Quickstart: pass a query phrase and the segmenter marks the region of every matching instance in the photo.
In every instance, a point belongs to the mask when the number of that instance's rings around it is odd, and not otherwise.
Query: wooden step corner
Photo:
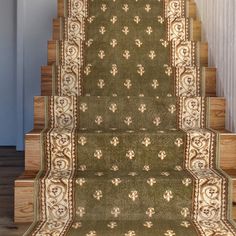
[[[25,170],[28,171],[39,171],[39,170],[41,166],[41,130],[34,130],[25,135]]]
[[[28,223],[33,221],[34,213],[33,215],[34,209],[34,179],[37,173],[35,172],[27,172],[27,171],[15,181],[14,192],[15,192],[14,197],[14,203],[15,201],[14,210],[14,222],[17,223]]]
[[[208,67],[208,43],[206,42],[198,42],[198,46],[199,50],[198,48],[199,52],[198,50],[199,54],[198,56],[199,64],[203,67]]]
[[[226,102],[225,98],[221,97],[209,97],[208,100],[208,113],[207,111],[208,117],[208,122],[207,126],[215,130],[224,130],[225,128],[225,122],[226,106]]]
[[[51,40],[49,41],[48,42],[48,65],[51,65],[55,63],[58,64],[59,60],[58,55],[59,57],[59,41],[57,40]]]
[[[199,41],[199,43],[202,39],[202,24],[200,20],[196,19],[192,19],[191,22],[191,28],[190,37],[192,41]]]
[[[203,96],[208,97],[216,97],[216,75],[217,71],[216,68],[207,67],[203,67],[202,70],[202,74],[203,82],[202,80],[203,86]]]
[[[53,79],[55,79],[56,73],[56,66],[54,65],[50,65],[46,66],[42,66],[41,69],[41,92],[42,96],[51,96],[53,92]]]

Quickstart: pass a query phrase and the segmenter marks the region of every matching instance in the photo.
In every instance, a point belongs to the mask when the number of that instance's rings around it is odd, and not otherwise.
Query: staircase
[[[71,0],[58,0],[58,18],[53,20],[53,39],[48,42],[48,65],[42,67],[41,86],[41,96],[34,98],[34,129],[26,135],[25,150],[25,171],[15,182],[15,223],[33,222],[35,204],[34,197],[36,184],[35,178],[44,163],[41,157],[47,148],[53,148],[53,137],[59,133],[71,138],[75,131],[77,143],[73,147],[78,148],[77,161],[78,172],[74,175],[77,185],[83,186],[83,179],[88,179],[89,186],[106,186],[109,190],[109,184],[103,175],[108,175],[116,187],[123,178],[123,184],[132,190],[132,186],[142,186],[145,200],[140,206],[150,210],[146,215],[155,214],[146,204],[149,200],[153,204],[163,196],[156,191],[150,190],[149,186],[154,186],[158,179],[158,184],[165,194],[166,201],[170,202],[173,197],[170,191],[164,192],[170,187],[166,179],[180,190],[177,204],[184,205],[187,196],[191,199],[191,189],[185,191],[183,187],[177,180],[185,180],[187,187],[192,177],[190,173],[177,171],[183,164],[184,148],[180,148],[188,138],[179,128],[186,128],[186,124],[192,125],[184,115],[185,110],[183,105],[188,103],[188,97],[193,96],[201,111],[197,114],[200,118],[192,127],[201,129],[205,126],[218,134],[219,156],[219,165],[230,177],[232,181],[232,217],[236,220],[236,208],[234,204],[236,200],[236,135],[225,130],[225,112],[226,102],[224,98],[216,96],[216,68],[208,68],[208,44],[201,41],[201,21],[198,19],[196,5],[193,0],[186,0],[185,9],[181,9],[186,15],[186,19],[178,17],[180,23],[185,25],[185,40],[180,42],[172,40],[182,36],[173,34],[173,28],[177,23],[164,18],[159,6],[157,10],[156,23],[160,28],[169,27],[169,40],[158,42],[158,46],[152,45],[156,50],[150,50],[146,60],[149,64],[148,68],[143,64],[137,65],[131,71],[130,50],[121,51],[124,61],[120,62],[112,53],[103,50],[105,42],[110,42],[111,52],[116,46],[117,42],[112,38],[106,38],[106,19],[107,5],[101,3],[99,6],[106,16],[97,14],[98,11],[90,12],[87,24],[88,30],[86,38],[78,39],[78,32],[85,27],[81,19],[89,12],[83,11],[82,17],[77,15],[81,1]],[[109,214],[106,210],[111,208],[112,202],[108,200],[97,208],[94,204],[87,222],[94,224],[92,220],[100,210],[101,222],[105,219],[109,221]],[[183,62],[175,53],[180,48],[188,48],[191,52],[190,65],[182,70],[184,66],[177,66]],[[190,89],[185,93],[186,88],[177,78],[194,74],[196,79],[196,88]],[[140,61],[145,61],[141,47],[142,41],[137,37],[134,44],[136,56],[141,57]],[[161,62],[157,66],[154,62],[158,55],[159,51],[169,51],[172,46],[172,55],[166,58],[160,58]],[[125,207],[125,203],[122,199],[127,189],[120,189],[120,193],[112,192],[118,199],[112,199]],[[86,61],[82,69],[77,67],[82,62],[82,54],[73,49],[83,47],[86,51]],[[165,205],[159,210],[164,213],[172,210],[179,211],[177,205]],[[82,190],[76,193],[81,201],[85,202],[90,195]],[[98,33],[94,35],[94,27],[88,27],[94,23],[93,15],[99,18]],[[118,34],[129,36],[130,27],[121,22],[122,31]],[[133,189],[129,194],[129,198],[135,203],[139,193]],[[105,70],[107,65],[104,61],[106,57],[117,63],[110,63],[109,72],[109,78]],[[126,22],[125,14],[130,10],[126,0],[123,5],[124,18],[120,20]],[[147,29],[141,37],[154,34],[155,26]],[[102,192],[98,189],[93,196],[98,201],[104,197]],[[122,217],[127,221],[134,216],[127,210]],[[161,224],[165,225],[165,217],[173,223],[171,216],[167,214],[160,219]],[[109,25],[116,24],[117,19],[111,15]],[[96,57],[90,46],[93,42],[97,50]],[[125,49],[127,40],[123,38],[119,42]],[[74,148],[70,147],[64,154],[72,155]],[[151,165],[153,169],[152,178],[147,173]],[[73,76],[78,77],[82,75],[83,81],[73,80]],[[164,34],[161,30],[159,35],[155,35],[156,38],[164,38]],[[137,213],[134,220],[140,221],[141,214]],[[119,209],[114,209],[112,215],[119,215]],[[119,70],[120,66],[124,69],[125,79]],[[151,229],[151,222],[146,220],[146,227]],[[153,78],[155,72],[158,78],[163,74],[164,79]],[[119,176],[115,173],[117,168],[122,170]],[[77,211],[77,215],[83,214],[81,207]],[[134,21],[138,25],[139,17],[135,16]],[[173,77],[178,87],[173,88]],[[145,12],[151,11],[147,3]],[[76,61],[73,70],[70,63]],[[57,78],[65,78],[64,82],[60,82]],[[195,232],[187,231],[189,235],[195,235]],[[57,117],[64,115],[63,122]],[[86,145],[88,139],[92,145]],[[124,230],[128,227],[124,222]],[[169,231],[167,235],[175,235]],[[158,157],[150,160],[153,155]],[[86,46],[81,45],[86,40]],[[71,37],[78,40],[71,41]],[[173,68],[168,61],[172,61]],[[138,76],[139,82],[134,80]],[[192,203],[188,202],[189,209]],[[180,119],[176,119],[180,113]],[[73,228],[79,228],[78,224]],[[73,95],[84,95],[79,97]],[[66,164],[62,161],[60,165]],[[113,28],[108,29],[112,32]]]

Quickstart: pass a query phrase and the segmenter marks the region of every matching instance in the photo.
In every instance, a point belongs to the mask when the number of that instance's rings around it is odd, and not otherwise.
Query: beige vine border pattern
[[[77,117],[78,117],[77,100],[75,96],[69,97],[60,97],[57,96],[49,98],[49,106],[50,128],[46,135],[46,149],[45,154],[46,164],[45,162],[46,173],[40,181],[41,194],[40,199],[40,210],[41,208],[40,222],[32,235],[34,236],[57,235],[64,235],[71,226],[74,214],[74,194],[73,192],[74,178],[76,167],[76,146],[77,142],[76,139]]]
[[[65,20],[64,40],[60,42],[60,64],[58,67],[57,75],[58,89],[57,94],[61,96],[78,96],[82,95],[82,86],[81,69],[83,66],[83,48],[85,37],[85,19],[88,13],[87,10],[87,0],[68,0],[68,16]]]

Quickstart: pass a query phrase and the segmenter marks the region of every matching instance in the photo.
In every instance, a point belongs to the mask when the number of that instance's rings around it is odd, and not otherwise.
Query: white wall
[[[16,7],[15,0],[0,0],[0,145],[16,145],[16,96],[15,63],[15,38],[16,24],[15,26],[16,18]]]
[[[210,50],[209,53],[210,66],[215,66],[218,70],[218,78],[217,91],[219,96],[225,96],[227,100],[228,104],[227,111],[227,128],[232,131],[236,132],[236,0],[196,0],[199,10],[200,16],[202,20],[204,29],[204,38],[208,41]]]
[[[23,129],[25,134],[32,129],[33,125],[33,99],[35,95],[40,95],[40,79],[41,75],[40,70],[41,66],[47,64],[47,41],[51,39],[52,29],[52,20],[57,14],[57,0],[17,0],[22,2],[24,2],[23,15],[23,20],[20,16],[23,27],[23,32],[18,32],[23,38],[23,57],[21,57],[23,60],[23,81],[24,85],[23,96],[23,105],[24,103],[23,114],[24,126]],[[18,148],[22,147],[21,138],[18,142]]]
[[[9,145],[16,146],[20,151],[24,146],[24,134],[33,129],[33,97],[40,94],[40,66],[47,64],[47,40],[51,39],[52,27],[52,20],[57,14],[57,0],[0,0],[0,146],[4,145],[9,146]]]

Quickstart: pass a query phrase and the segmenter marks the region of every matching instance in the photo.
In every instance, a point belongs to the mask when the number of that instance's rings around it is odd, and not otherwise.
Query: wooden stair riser
[[[220,135],[220,151],[219,149],[220,155],[220,164],[221,168],[226,169],[236,169],[236,134],[226,133]],[[235,201],[236,203],[236,198]]]
[[[31,179],[25,180],[19,180],[15,182],[15,204],[16,202],[15,209],[15,215],[14,220],[15,218],[15,223],[23,223],[32,222],[33,220],[34,199],[34,181],[31,177]],[[233,219],[236,219],[236,205],[235,207],[236,201],[236,181],[234,178],[233,181],[233,190],[232,188],[234,204],[233,202],[232,215]]]
[[[65,29],[65,19],[64,17],[60,17],[60,18],[53,19],[53,40],[63,40],[65,39],[64,35]],[[199,41],[200,43],[202,36],[202,26],[201,21],[194,19],[190,19],[190,40],[195,41]]]
[[[40,132],[36,130],[42,130],[45,126],[46,119],[44,110],[45,110],[45,97],[35,97],[35,114],[34,118],[35,126],[35,130],[30,133],[26,135],[25,154],[25,170],[39,170],[40,166],[41,147],[40,142]],[[209,98],[210,109],[209,114],[209,123],[211,124],[210,128],[217,130],[224,130],[225,126],[225,98]],[[226,152],[223,152],[221,158],[224,162]],[[223,150],[225,148],[220,148]],[[236,147],[236,141],[235,144]],[[230,167],[233,168],[233,166]]]
[[[193,18],[196,19],[197,17],[197,6],[194,0],[188,0],[187,3],[187,10],[186,8],[187,17]],[[58,5],[57,3],[58,9],[58,17],[66,17],[68,16],[67,7],[67,0],[58,0]]]
[[[216,95],[216,68],[203,67],[202,70],[202,76],[201,76],[203,88],[202,92],[202,96],[209,97],[215,97]],[[54,65],[50,65],[46,66],[41,67],[41,92],[42,96],[52,96],[53,86],[53,80],[56,80],[56,73],[57,67]]]
[[[48,41],[48,65],[56,64],[57,66],[60,62],[60,50],[59,46],[60,42],[57,40],[52,40]],[[208,43],[202,42],[198,42],[198,47],[197,60],[201,66],[206,67],[208,67]]]
[[[224,130],[225,128],[225,107],[226,105],[225,98],[217,97],[210,97],[209,99],[208,97],[207,114],[209,127],[216,130]],[[34,114],[35,114],[34,119],[34,128],[37,129],[41,129],[45,127],[45,123],[47,118],[45,116],[45,108],[46,104],[45,97],[41,96],[37,96],[39,97],[35,97],[35,104],[34,109],[35,107]]]

